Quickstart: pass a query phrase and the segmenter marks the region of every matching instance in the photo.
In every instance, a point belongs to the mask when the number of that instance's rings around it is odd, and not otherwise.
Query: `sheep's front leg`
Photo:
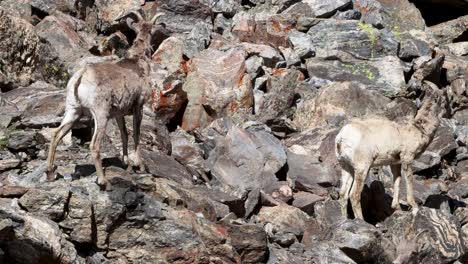
[[[361,200],[361,195],[370,166],[366,166],[368,167],[357,169],[355,170],[354,177],[354,181],[351,190],[350,198],[355,218],[364,220],[363,213],[362,215]]]
[[[136,106],[134,107],[133,116],[133,133],[134,143],[135,159],[136,165],[140,170],[144,169],[144,166],[140,156],[140,132],[141,124],[142,120],[143,108],[142,106]]]
[[[117,117],[116,119],[120,132],[122,143],[122,162],[126,165],[128,165],[128,132],[127,130],[124,116],[120,116],[122,117]]]
[[[340,203],[342,216],[347,219],[347,210],[349,195],[351,186],[353,182],[353,176],[347,171],[343,169],[342,170],[341,182],[340,195]]]
[[[394,210],[401,210],[400,204],[399,201],[400,183],[401,181],[401,164],[396,164],[390,166],[393,175],[394,185],[393,194],[393,198],[391,206]]]
[[[90,146],[90,150],[95,164],[97,176],[97,184],[106,189],[106,191],[111,191],[111,186],[104,174],[100,154],[100,148],[102,140],[105,134],[108,120],[106,115],[97,113],[93,113],[95,124],[95,128],[92,140]]]
[[[419,207],[418,206],[414,199],[413,188],[413,174],[410,162],[406,162],[408,163],[404,163],[403,166],[406,181],[407,193],[407,201],[410,206],[414,209],[416,209]]]

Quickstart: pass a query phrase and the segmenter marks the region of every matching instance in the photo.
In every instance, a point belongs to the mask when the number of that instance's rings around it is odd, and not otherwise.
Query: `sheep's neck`
[[[418,112],[414,120],[414,126],[422,133],[425,138],[426,136],[428,143],[433,138],[436,131],[439,125],[440,121],[438,117],[438,106],[434,106],[430,107],[428,104],[431,102],[426,102],[421,108]]]

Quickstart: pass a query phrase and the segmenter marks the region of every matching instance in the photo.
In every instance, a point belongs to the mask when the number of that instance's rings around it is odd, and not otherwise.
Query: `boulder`
[[[60,62],[61,62],[68,66],[74,63],[80,58],[86,55],[91,55],[87,52],[90,47],[84,38],[75,31],[76,25],[73,25],[69,20],[73,20],[62,13],[60,16],[54,16],[52,15],[48,16],[35,26],[35,30],[40,38],[50,44],[57,55]],[[68,79],[69,77],[67,72],[63,72],[63,69],[46,69],[57,75],[62,75],[63,79]],[[52,65],[47,67],[53,67]]]
[[[468,14],[449,21],[438,24],[429,28],[433,34],[438,43],[443,44],[451,43],[455,39],[460,36],[465,32],[468,25]]]
[[[362,16],[361,20],[366,23],[371,24],[379,28],[384,27],[396,32],[403,32],[414,29],[419,30],[425,30],[425,22],[418,8],[414,4],[407,0],[388,1],[376,0],[353,0],[354,8],[360,12],[361,12]]]
[[[238,12],[233,18],[233,25],[231,30],[234,35],[238,37],[241,42],[248,42],[258,44],[264,44],[276,47],[280,46],[287,47],[290,45],[287,39],[288,33],[295,27],[295,20],[285,15],[279,15],[259,14],[243,12]]]
[[[32,81],[42,77],[42,72],[44,65],[45,57],[50,56],[46,46],[42,44],[40,38],[36,33],[34,27],[25,20],[21,18],[9,15],[5,10],[0,9],[0,33],[2,36],[2,40],[0,43],[0,59],[5,62],[0,65],[0,70],[4,75],[2,83],[15,83],[24,86],[28,85]]]
[[[390,236],[396,245],[400,244],[405,240],[413,240],[414,247],[405,248],[396,253],[396,259],[400,256],[408,256],[407,261],[419,263],[421,262],[440,263],[449,263],[457,259],[466,254],[466,245],[463,239],[460,224],[453,215],[446,214],[439,210],[422,207],[416,212],[397,212],[385,220],[384,225],[388,232],[385,236]]]
[[[17,263],[38,263],[42,261],[49,263],[84,263],[84,259],[79,256],[72,243],[66,240],[65,236],[56,223],[44,217],[30,215],[21,210],[15,200],[7,199],[0,199],[0,214],[3,218],[0,221],[0,231],[1,235],[0,243],[0,247],[5,250],[4,259],[13,260]]]
[[[306,66],[310,76],[321,79],[338,82],[351,81],[359,82],[369,87],[369,89],[381,91],[385,95],[390,96],[398,94],[405,85],[404,71],[399,59],[394,56],[389,56],[371,61],[357,60],[331,60],[311,59],[307,60]]]
[[[195,2],[188,0],[163,0],[158,2],[158,11],[164,12],[166,14],[159,19],[164,22],[165,28],[169,36],[173,33],[188,33],[200,22],[208,22],[211,17],[210,1],[198,0]]]
[[[347,255],[352,259],[358,263],[377,261],[383,263],[390,263],[390,256],[387,256],[381,241],[382,234],[373,226],[361,220],[354,219],[356,220],[345,220],[332,226],[330,240]]]
[[[298,13],[301,14],[305,14],[312,17],[316,17],[323,18],[330,17],[338,10],[342,10],[347,8],[351,6],[352,0],[338,0],[334,1],[318,0],[308,0],[303,2],[297,3],[290,7],[283,12],[290,14],[294,14]]]
[[[321,20],[310,28],[307,33],[310,37],[311,43],[315,49],[316,57],[323,58],[335,57],[364,59],[379,58],[387,56],[397,56],[398,42],[393,34],[387,30],[379,30],[368,24],[354,20],[335,20],[329,19],[327,20]]]
[[[48,185],[43,186],[39,189],[31,189],[26,192],[19,200],[19,204],[29,212],[32,213],[43,215],[53,220],[58,221],[64,218],[65,214],[66,207],[68,206],[69,191],[69,186],[65,184],[63,185],[54,184],[46,186]]]
[[[304,192],[299,192],[294,194],[294,199],[292,205],[300,209],[305,212],[309,215],[313,215],[314,213],[314,207],[316,203],[324,200],[325,198],[312,193]]]
[[[263,229],[263,228],[257,225],[249,224],[243,225],[229,225],[228,228],[229,235],[231,239],[231,243],[241,257],[242,263],[258,263],[263,262],[267,259],[268,251],[267,235]]]
[[[286,204],[282,204],[274,207],[262,207],[260,211],[257,216],[257,221],[265,225],[269,222],[273,227],[272,233],[276,233],[280,231],[284,231],[293,233],[297,236],[302,236],[306,227],[309,217],[308,215],[299,209]]]
[[[227,134],[210,154],[208,160],[212,176],[218,181],[213,184],[225,190],[232,191],[239,195],[251,190],[267,188],[277,181],[275,174],[283,167],[286,162],[286,154],[283,147],[278,139],[266,131],[261,130],[255,131],[245,130],[236,126],[231,126]]]
[[[236,48],[225,51],[221,51],[213,49],[209,49],[205,50],[192,59],[192,63],[186,81],[183,85],[183,89],[187,94],[188,104],[183,116],[182,127],[185,130],[192,130],[196,128],[205,126],[212,120],[220,116],[231,115],[240,109],[248,109],[252,107],[253,101],[253,96],[250,87],[250,78],[246,75],[245,62],[246,53]]]

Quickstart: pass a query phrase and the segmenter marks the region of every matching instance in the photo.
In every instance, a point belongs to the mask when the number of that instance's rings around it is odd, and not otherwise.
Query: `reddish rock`
[[[322,201],[326,198],[316,195],[316,194],[305,192],[299,192],[294,194],[294,200],[292,204],[292,205],[300,209],[310,215],[313,215],[314,211],[314,206],[317,202]]]
[[[249,42],[259,44],[263,44],[272,45],[276,47],[281,46],[286,47],[290,47],[287,36],[290,31],[294,29],[296,21],[286,16],[278,15],[255,15],[244,13],[238,13],[234,18],[232,32],[243,42]]]
[[[207,125],[212,120],[221,116],[230,116],[240,109],[247,109],[252,107],[253,103],[253,95],[251,89],[250,79],[246,73],[245,60],[246,55],[244,51],[237,49],[231,49],[227,51],[221,51],[213,49],[207,49],[193,58],[186,81],[183,86],[183,90],[187,93],[188,104],[183,117],[182,128],[186,130],[190,130]]]

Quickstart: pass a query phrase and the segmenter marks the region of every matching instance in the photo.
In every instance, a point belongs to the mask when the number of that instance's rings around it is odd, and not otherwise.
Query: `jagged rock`
[[[308,16],[324,18],[332,16],[337,10],[343,10],[351,5],[351,0],[339,0],[335,1],[317,0],[310,0],[298,3],[297,3],[284,11],[289,14],[298,12],[301,14],[308,14]]]
[[[209,46],[210,40],[210,34],[212,30],[211,26],[206,23],[201,22],[196,24],[187,37],[184,42],[184,46],[183,51],[184,55],[188,58],[192,58],[201,51],[205,49]]]
[[[291,31],[288,35],[288,39],[291,43],[293,47],[294,51],[300,59],[305,60],[305,59],[313,57],[315,55],[315,51],[313,45],[314,40],[313,37],[308,34],[298,31],[293,30],[295,31]]]
[[[398,57],[402,59],[407,60],[423,56],[430,56],[432,51],[431,47],[425,37],[419,35],[424,35],[424,32],[420,31],[411,31],[399,34],[398,37],[400,40],[400,47],[398,53]]]
[[[241,3],[235,0],[221,0],[223,1],[218,1],[214,2],[214,4],[211,8],[212,11],[216,13],[221,13],[227,16],[231,17],[237,13],[240,8],[241,4]]]
[[[399,60],[398,57],[388,56],[372,61],[359,61],[355,60],[345,61],[338,61],[314,59],[307,60],[307,68],[309,75],[318,78],[336,82],[353,81],[362,83],[369,87],[369,89],[381,91],[383,93],[387,95],[397,95],[405,84],[404,72]]]
[[[160,66],[165,68],[168,72],[168,74],[175,73],[183,73],[184,70],[183,67],[185,60],[183,59],[183,55],[184,41],[179,37],[175,36],[171,36],[163,41],[155,52],[152,56],[152,60],[159,64]]]
[[[291,107],[294,103],[295,89],[300,81],[304,78],[301,72],[295,69],[290,69],[288,70],[284,69],[284,71],[279,71],[275,74],[267,79],[266,82],[265,92],[262,97],[261,102],[255,105],[255,113],[258,117],[256,119],[270,125],[279,122],[280,119],[291,116]]]
[[[281,204],[274,207],[262,207],[260,211],[257,216],[257,222],[264,224],[270,223],[273,227],[273,234],[281,230],[282,231],[294,233],[296,236],[300,236],[303,234],[309,220],[309,216],[305,213],[299,209],[289,205],[285,204]]]
[[[289,17],[284,15],[252,14],[244,12],[238,12],[233,18],[233,25],[231,31],[243,42],[249,42],[257,44],[262,44],[271,45],[275,47],[281,46],[286,47],[290,47],[287,38],[288,33],[294,28],[295,21]]]
[[[314,207],[317,202],[322,201],[326,198],[316,195],[316,194],[305,192],[299,192],[294,194],[294,199],[292,205],[302,210],[308,214],[309,215],[313,215],[314,213]]]
[[[145,162],[148,172],[152,174],[157,177],[167,178],[175,181],[185,186],[189,186],[192,185],[192,178],[190,174],[183,165],[177,162],[174,158],[163,153],[157,152],[142,151],[141,155]]]
[[[283,59],[282,55],[275,49],[270,46],[262,44],[255,44],[249,43],[245,42],[247,43],[242,43],[242,47],[244,48],[248,55],[249,56],[257,56],[262,58],[263,60],[263,65],[268,66],[266,67],[274,68],[277,63]]]
[[[89,54],[87,50],[90,48],[84,39],[75,31],[74,26],[68,21],[62,18],[67,15],[62,14],[60,17],[49,15],[34,27],[39,37],[49,43],[56,53],[60,61],[67,65],[73,64],[77,59]],[[68,79],[68,73],[61,70],[63,69],[57,69],[51,68],[50,71],[60,71],[53,74],[62,75],[63,79]],[[47,67],[53,67],[52,65]]]
[[[341,216],[340,206],[338,202],[339,201],[331,200],[321,202],[317,202],[314,207],[314,212],[315,218],[319,225],[320,227],[320,225],[324,227],[330,227],[341,221],[343,218],[342,214]]]
[[[346,119],[354,117],[362,117],[367,115],[380,113],[384,112],[386,105],[391,101],[376,91],[366,89],[366,86],[356,82],[346,82],[342,83],[333,83],[321,89],[317,97],[312,99],[310,104],[305,104],[297,109],[294,116],[294,123],[303,130],[315,127],[317,123],[325,121],[330,125],[338,126]]]
[[[30,2],[31,6],[39,10],[48,14],[52,14],[54,11],[59,10],[64,12],[69,11],[75,11],[75,9],[74,2],[69,0],[62,1],[46,0],[31,0]]]
[[[9,135],[7,147],[11,150],[15,151],[19,151],[29,149],[36,149],[37,145],[43,144],[45,141],[42,135],[38,133],[35,131],[18,130],[10,133]]]
[[[337,185],[339,178],[333,167],[326,163],[322,163],[316,156],[305,154],[300,154],[288,151],[288,161],[287,159],[288,167],[288,178],[294,185],[296,189],[309,191],[313,192],[317,185],[326,187],[329,186],[333,186]]]
[[[432,32],[438,43],[443,44],[450,43],[465,32],[468,25],[468,14],[449,21],[442,23],[436,25],[429,28]]]
[[[170,134],[171,138],[172,148],[171,154],[177,161],[186,166],[191,173],[193,175],[206,180],[206,173],[207,169],[203,157],[204,153],[200,146],[195,142],[195,138],[180,128]]]
[[[458,42],[456,43],[450,43],[445,46],[448,48],[448,49],[453,55],[460,56],[468,55],[468,42]]]
[[[0,160],[0,171],[3,171],[11,169],[17,167],[21,162],[21,160],[15,158],[13,159],[4,159]]]
[[[31,0],[5,0],[1,2],[0,3],[0,8],[1,8],[13,16],[22,18],[29,21],[32,13],[31,8]]]
[[[460,223],[452,215],[446,214],[438,210],[422,207],[416,213],[406,212],[397,212],[385,220],[384,225],[388,232],[385,236],[391,236],[393,241],[398,245],[401,241],[410,239],[414,240],[416,248],[408,248],[406,249],[411,255],[408,261],[419,263],[421,262],[440,263],[449,263],[463,256],[466,252],[466,246],[465,242],[462,238]]]
[[[414,4],[407,0],[388,1],[374,0],[353,0],[354,6],[355,9],[361,12],[362,16],[361,20],[380,28],[384,27],[396,32],[402,32],[415,29],[418,30],[425,30],[425,22],[420,11],[416,8]]]
[[[284,165],[286,161],[286,154],[279,140],[269,133],[263,130],[255,131],[246,130],[232,125],[226,136],[216,147],[211,153],[208,161],[213,177],[217,180],[214,184],[225,190],[231,190],[238,194],[242,194],[247,191],[266,187],[276,182],[275,173],[279,171]]]
[[[397,56],[398,43],[392,33],[387,30],[379,30],[367,24],[354,20],[323,20],[311,27],[307,33],[311,38],[311,43],[315,48],[316,56],[320,58],[325,58],[337,56],[349,59],[353,57],[363,59],[378,58],[388,56]]]
[[[187,93],[187,97],[189,102],[183,116],[182,128],[186,130],[192,130],[196,128],[205,126],[212,120],[220,116],[231,115],[240,109],[248,109],[252,107],[253,97],[250,87],[250,79],[245,71],[245,52],[238,49],[231,49],[225,52],[213,49],[207,49],[196,56],[192,61],[191,68],[187,76],[187,79],[183,86],[183,90]]]
[[[28,85],[32,80],[35,80],[42,76],[42,72],[44,60],[49,54],[46,47],[41,43],[40,39],[37,35],[33,26],[21,18],[8,15],[6,11],[0,8],[0,33],[2,36],[2,40],[0,43],[0,48],[2,51],[0,54],[0,59],[5,62],[0,65],[0,70],[5,76],[4,83],[12,82],[24,86]]]
[[[110,252],[106,255],[112,260],[117,260],[155,262],[184,262],[195,263],[203,261],[219,261],[223,263],[240,263],[240,258],[236,251],[228,241],[228,232],[226,228],[220,225],[213,224],[202,218],[198,217],[189,211],[185,210],[167,212],[167,219],[159,221],[148,219],[139,223],[125,222],[116,227],[112,232],[109,239],[109,246]],[[141,230],[145,225],[145,232]]]
[[[137,12],[141,9],[139,0],[120,0],[114,1],[98,0],[94,3],[96,7],[98,22],[96,26],[102,31],[110,30],[112,26],[114,26],[121,22],[116,20],[123,17],[127,15],[133,11],[137,11]]]
[[[70,230],[70,240],[77,243],[85,244],[89,244],[93,243],[93,228],[96,228],[93,224],[93,203],[90,196],[89,198],[86,188],[75,186],[70,189],[70,195],[68,203],[68,213],[63,221],[61,221],[59,225],[66,230]]]
[[[263,228],[257,225],[249,224],[244,225],[229,225],[228,228],[229,235],[231,238],[231,243],[241,257],[242,263],[257,263],[264,262],[267,258],[268,245],[267,244],[267,235],[263,229]]]
[[[345,220],[334,225],[331,230],[331,236],[330,240],[347,255],[357,263],[377,261],[380,263],[389,263],[390,261],[389,256],[386,256],[385,249],[381,243],[381,233],[373,226],[363,221],[358,220]]]
[[[0,229],[2,234],[0,241],[0,247],[5,249],[4,259],[13,260],[17,263],[38,263],[42,261],[49,263],[84,263],[84,260],[79,256],[72,243],[66,240],[64,235],[60,230],[57,224],[46,218],[30,215],[21,210],[14,200],[8,199],[0,199],[0,215],[4,219],[1,223],[5,220],[10,220],[10,226],[5,229],[5,225]]]
[[[187,0],[179,0],[175,1],[171,0],[163,0],[158,2],[158,11],[162,11],[166,14],[159,19],[162,21],[164,21],[165,27],[169,34],[174,33],[188,33],[194,28],[196,24],[200,22],[204,22],[211,18],[211,14],[210,1],[206,1],[200,0],[196,2],[191,1]]]
[[[19,204],[23,207],[29,212],[43,215],[51,219],[56,221],[60,220],[64,217],[66,208],[68,204],[69,192],[69,187],[66,185],[62,186],[55,184],[47,186],[48,185],[44,186],[39,189],[31,189],[26,192],[19,200]]]

